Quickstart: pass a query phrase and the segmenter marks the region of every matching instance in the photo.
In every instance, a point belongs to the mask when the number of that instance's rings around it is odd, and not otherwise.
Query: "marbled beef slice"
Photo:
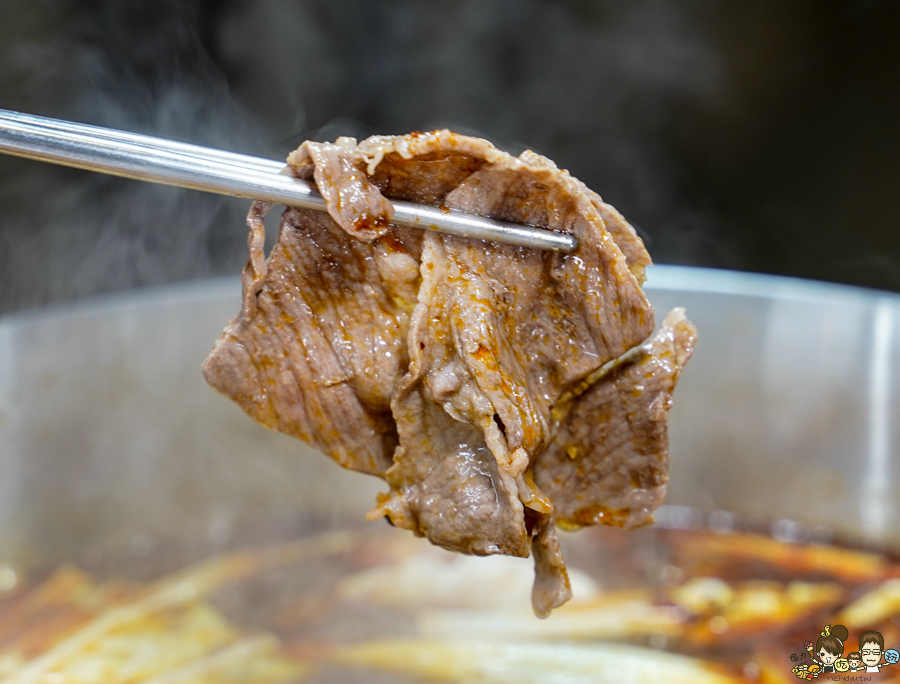
[[[697,331],[678,308],[669,313],[658,331],[645,342],[602,369],[597,379],[572,403],[553,440],[537,458],[534,468],[536,484],[553,500],[556,523],[568,528],[605,524],[631,529],[652,523],[652,513],[662,502],[665,494],[668,468],[667,416],[672,402],[671,396],[680,372],[693,352]]]
[[[267,262],[263,259],[262,204],[251,210],[251,259],[244,275],[244,309],[228,327],[203,367],[208,381],[262,423],[310,442],[345,466],[385,477],[390,487],[369,517],[384,517],[446,548],[478,555],[498,553],[523,556],[534,553],[537,576],[533,598],[536,613],[544,615],[571,595],[555,530],[555,515],[566,525],[622,522],[600,511],[629,511],[628,524],[641,524],[658,503],[665,471],[665,410],[672,385],[690,351],[685,322],[673,323],[652,338],[653,312],[640,287],[649,258],[637,234],[618,213],[576,179],[532,151],[513,158],[480,139],[441,132],[304,144],[289,157],[289,173],[316,183],[326,200],[330,216],[291,208],[284,213],[278,242]],[[568,255],[391,227],[391,199],[402,199],[565,232],[577,236],[580,247]],[[644,373],[655,381],[640,383],[628,373]],[[670,352],[677,361],[658,361]]]

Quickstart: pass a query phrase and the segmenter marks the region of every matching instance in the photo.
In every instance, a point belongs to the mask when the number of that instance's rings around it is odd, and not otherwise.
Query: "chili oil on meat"
[[[369,515],[428,538],[435,545],[465,554],[534,557],[536,573],[532,602],[535,613],[544,617],[573,595],[555,529],[605,524],[631,529],[650,523],[665,494],[668,465],[666,422],[675,383],[693,348],[697,333],[680,308],[671,311],[654,334],[654,313],[641,288],[650,258],[633,228],[595,193],[547,159],[529,151],[515,158],[476,138],[440,131],[424,134],[304,144],[287,159],[291,175],[314,182],[327,202],[328,213],[292,208],[284,212],[277,244],[265,258],[263,217],[272,206],[257,202],[250,211],[250,261],[243,274],[243,305],[202,366],[208,382],[262,424],[310,443],[345,467],[381,477],[390,485]],[[579,248],[567,255],[392,226],[392,200],[404,200],[567,233],[578,238]]]

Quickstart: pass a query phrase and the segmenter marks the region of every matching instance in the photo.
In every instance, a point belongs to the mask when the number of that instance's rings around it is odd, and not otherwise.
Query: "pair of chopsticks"
[[[134,179],[227,195],[269,201],[286,205],[326,211],[325,201],[313,184],[281,174],[286,164],[271,160],[148,136],[10,111],[0,109],[0,151],[17,156]],[[577,247],[577,239],[569,235],[532,227],[524,226],[408,202],[392,201],[395,213],[393,224],[431,230],[458,236],[569,253]]]

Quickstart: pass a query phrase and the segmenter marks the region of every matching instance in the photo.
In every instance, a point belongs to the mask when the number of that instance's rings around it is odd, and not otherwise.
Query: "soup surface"
[[[884,555],[821,543],[788,541],[716,524],[719,532],[697,528],[687,515],[669,508],[668,523],[629,533],[607,527],[562,535],[577,598],[545,619],[535,618],[530,605],[532,570],[530,560],[498,556],[479,558],[449,553],[393,528],[377,526],[307,537],[284,545],[249,546],[149,580],[121,565],[113,572],[89,572],[72,565],[28,572],[11,566],[0,567],[0,674],[4,681],[49,684],[68,682],[472,682],[785,682],[808,679],[900,681],[900,668],[892,664],[900,637],[900,565]],[[813,650],[821,634],[839,623],[850,633],[832,673]],[[876,630],[885,641],[877,672],[854,671],[858,637]],[[795,527],[775,529],[784,538]]]

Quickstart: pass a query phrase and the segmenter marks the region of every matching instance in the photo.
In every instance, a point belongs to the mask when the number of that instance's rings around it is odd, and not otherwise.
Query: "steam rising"
[[[664,141],[684,101],[715,101],[724,81],[723,67],[686,11],[667,1],[612,3],[577,0],[561,3],[497,1],[444,4],[345,0],[326,3],[271,0],[255,3],[158,2],[52,2],[17,0],[0,8],[0,22],[8,27],[0,65],[1,106],[163,136],[281,159],[307,136],[322,139],[448,127],[486,137],[514,153],[529,147],[555,159],[625,213],[647,237],[658,260],[734,265],[732,255],[721,249],[708,218],[679,198],[679,165]],[[0,221],[0,312],[105,291],[238,272],[246,258],[244,215],[249,202],[0,158],[2,217]]]

